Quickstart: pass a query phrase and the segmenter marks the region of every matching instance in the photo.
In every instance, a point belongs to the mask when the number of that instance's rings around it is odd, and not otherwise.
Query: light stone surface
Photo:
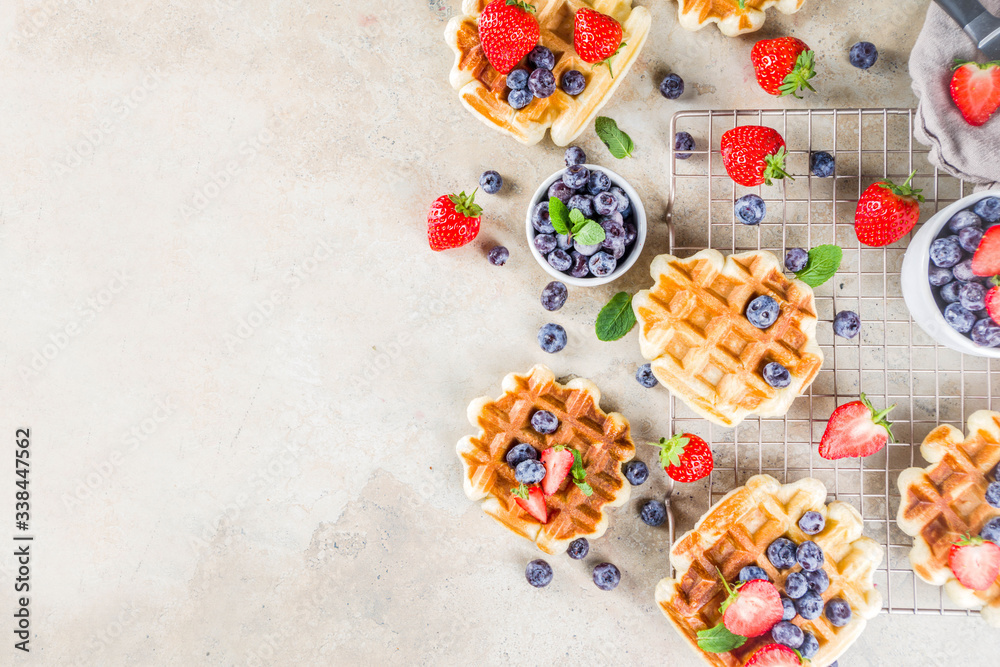
[[[523,238],[523,211],[534,184],[561,166],[561,151],[546,141],[530,149],[494,133],[467,114],[446,80],[452,57],[441,35],[456,2],[344,2],[12,0],[0,5],[0,264],[3,268],[2,433],[32,428],[33,653],[13,659],[9,630],[0,663],[52,665],[273,665],[550,664],[564,657],[580,664],[699,664],[653,605],[653,587],[667,568],[667,534],[634,520],[638,502],[663,490],[663,475],[633,495],[584,564],[554,557],[555,580],[547,589],[533,590],[522,577],[533,547],[503,531],[464,496],[453,443],[469,430],[464,408],[475,395],[497,394],[503,374],[539,363],[593,379],[604,390],[604,407],[631,415],[639,437],[650,438],[666,429],[662,398],[654,400],[631,378],[640,355],[632,337],[602,345],[591,334],[594,314],[613,292],[644,285],[649,258],[666,247],[666,130],[676,109],[776,106],[913,106],[905,63],[924,16],[927,0],[810,0],[796,16],[772,15],[759,36],[798,35],[819,51],[820,94],[801,101],[771,99],[755,87],[748,56],[754,38],[726,39],[712,27],[694,35],[678,28],[674,2],[647,0],[654,22],[644,53],[607,109],[639,146],[635,158],[613,166],[642,191],[652,226],[644,253],[631,273],[613,286],[571,290],[566,307],[551,316],[539,307],[538,294],[549,278],[532,262]],[[1000,638],[976,618],[882,614],[841,662],[841,666],[990,664]],[[486,210],[479,239],[462,250],[433,254],[426,248],[424,215],[437,195],[472,187],[487,167],[505,175],[503,194],[478,198]],[[568,349],[549,357],[533,342],[538,326],[551,319],[570,330]],[[882,59],[867,73],[849,67],[846,50],[861,37],[877,43]],[[613,594],[595,589],[586,564],[617,562],[625,577]],[[667,70],[682,74],[689,90],[679,102],[664,101],[655,85]],[[5,547],[0,599],[11,610],[13,559]],[[484,254],[497,241],[512,249],[506,267],[491,267]],[[612,160],[590,132],[579,143],[606,164]],[[10,473],[0,496],[13,503]]]

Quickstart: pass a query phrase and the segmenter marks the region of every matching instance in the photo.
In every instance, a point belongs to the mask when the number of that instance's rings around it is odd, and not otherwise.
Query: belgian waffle
[[[769,633],[748,640],[743,646],[728,653],[708,654],[697,647],[697,632],[721,623],[720,606],[726,597],[719,573],[730,582],[737,581],[740,570],[747,565],[759,565],[780,590],[789,573],[801,570],[798,565],[779,572],[767,559],[766,548],[776,539],[783,536],[797,543],[810,539],[820,545],[825,555],[824,569],[830,578],[830,586],[822,595],[824,603],[835,596],[850,603],[853,613],[850,621],[842,627],[834,627],[823,614],[811,621],[797,616],[792,622],[816,637],[820,648],[810,664],[827,665],[835,661],[860,635],[869,619],[877,615],[882,605],[881,594],[874,588],[873,575],[883,556],[883,549],[873,539],[862,537],[863,519],[854,507],[844,502],[825,504],[826,488],[819,480],[808,478],[784,485],[766,474],[750,477],[745,486],[732,490],[702,516],[693,529],[679,538],[671,549],[670,562],[675,571],[674,578],[664,578],[656,585],[655,598],[663,613],[708,665],[719,667],[737,667],[758,648],[771,641]],[[820,512],[826,519],[825,528],[817,535],[806,535],[797,526],[798,519],[809,510]]]
[[[751,412],[767,417],[784,415],[794,399],[806,390],[821,368],[824,358],[815,337],[817,322],[813,290],[802,281],[786,278],[773,254],[762,250],[724,257],[721,253],[708,248],[686,259],[661,254],[652,261],[650,272],[656,283],[651,289],[638,292],[631,303],[640,326],[640,352],[650,362],[655,377],[697,413],[715,423],[729,427],[737,425]],[[758,295],[770,295],[781,307],[777,321],[765,331],[751,325],[744,314],[747,303]],[[789,386],[777,390],[763,380],[762,368],[772,360],[786,366],[792,378]]]
[[[540,29],[539,43],[552,51],[556,59],[553,73],[558,84],[563,73],[573,69],[580,71],[587,80],[585,91],[575,97],[564,93],[560,87],[548,98],[534,100],[522,110],[514,110],[507,102],[506,76],[499,73],[488,63],[479,41],[477,19],[489,0],[462,0],[462,15],[452,18],[446,28],[445,39],[456,55],[449,82],[458,91],[463,104],[479,119],[529,145],[539,142],[550,127],[553,142],[561,147],[569,144],[590,124],[624,78],[646,40],[651,22],[650,13],[643,7],[632,8],[630,0],[533,0]],[[573,24],[575,12],[584,6],[614,17],[622,25],[624,46],[612,61],[614,77],[605,66],[593,66],[579,58],[573,47]]]
[[[678,0],[679,25],[688,30],[696,31],[714,22],[725,36],[734,36],[758,30],[763,26],[766,18],[766,10],[772,6],[786,14],[796,13],[806,0],[746,0],[744,8],[740,8],[738,0]]]
[[[504,395],[495,400],[485,396],[472,401],[468,409],[469,422],[480,429],[479,435],[466,437],[458,442],[457,451],[464,468],[464,489],[469,499],[482,502],[483,510],[512,531],[534,542],[549,555],[563,552],[571,541],[579,537],[597,538],[604,535],[608,522],[604,509],[622,505],[629,499],[631,488],[621,472],[621,463],[632,459],[635,452],[627,419],[619,413],[605,413],[599,408],[600,390],[589,380],[577,378],[565,384],[557,383],[551,369],[537,364],[526,375],[508,374],[502,384]],[[505,459],[506,451],[516,443],[528,443],[540,452],[550,446],[565,445],[579,450],[586,473],[586,481],[594,491],[587,497],[574,483],[564,482],[560,491],[546,498],[548,521],[543,525],[517,505],[511,491],[519,485]],[[554,434],[541,435],[532,428],[530,420],[536,410],[549,410],[559,419],[559,427]]]
[[[898,478],[901,501],[896,522],[904,532],[915,539],[909,557],[913,570],[922,580],[933,585],[943,585],[950,598],[960,607],[973,609],[982,608],[982,617],[991,625],[1000,627],[1000,578],[986,591],[977,591],[961,586],[948,566],[948,555],[952,544],[965,534],[978,535],[985,523],[1000,514],[1000,510],[985,503],[984,493],[990,480],[986,477],[1000,461],[1000,413],[981,409],[968,417],[968,436],[950,425],[941,425],[930,432],[921,444],[921,454],[931,464],[925,468],[910,468],[903,471]]]

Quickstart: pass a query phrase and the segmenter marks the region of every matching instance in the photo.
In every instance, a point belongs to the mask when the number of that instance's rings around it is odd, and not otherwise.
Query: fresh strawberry
[[[865,457],[880,451],[892,437],[891,424],[885,418],[895,405],[877,413],[863,393],[859,400],[847,403],[836,408],[830,417],[817,451],[821,457],[831,460],[849,457]]]
[[[772,643],[764,646],[755,651],[748,661],[746,662],[744,667],[795,667],[803,665],[799,656],[795,650],[781,644]]]
[[[994,284],[987,292],[985,296],[986,310],[987,314],[995,323],[1000,324],[1000,282],[995,276],[993,279]]]
[[[704,478],[712,471],[714,464],[711,448],[704,440],[697,436],[689,433],[675,435],[668,439],[662,437],[658,443],[650,443],[660,448],[659,458],[669,477],[678,482],[691,482]]]
[[[980,64],[975,62],[960,60],[956,60],[950,87],[951,96],[966,121],[972,126],[980,126],[987,122],[993,113],[1000,105],[1000,60]]]
[[[901,187],[888,180],[873,183],[862,194],[857,205],[854,225],[857,238],[863,244],[874,247],[881,247],[897,241],[911,230],[919,218],[919,203],[924,201],[921,190],[912,188],[910,182],[915,172],[912,172],[906,181]]]
[[[468,196],[463,192],[457,195],[444,195],[435,200],[428,214],[428,238],[431,249],[437,251],[459,247],[473,240],[479,232],[480,224],[481,207],[474,203],[475,191]]]
[[[541,523],[545,524],[548,518],[547,509],[542,491],[536,486],[526,487],[522,484],[512,490],[515,500],[518,505]]]
[[[984,277],[1000,274],[1000,225],[995,225],[986,230],[974,254],[972,261],[972,270],[974,274]]]
[[[791,37],[783,37],[758,41],[752,48],[751,59],[758,83],[768,93],[775,96],[791,95],[798,98],[798,91],[805,89],[816,92],[809,82],[815,75],[814,64],[815,53],[801,40]]]
[[[574,457],[572,451],[564,447],[551,447],[543,451],[541,455],[541,461],[545,467],[546,473],[541,483],[542,491],[546,497],[552,495],[558,491],[563,481],[569,474],[574,462]]]
[[[607,65],[612,75],[611,66],[611,60],[625,44],[622,43],[623,31],[622,27],[618,21],[611,17],[589,8],[584,7],[578,10],[574,17],[574,24],[573,41],[575,50],[582,60],[589,63]]]
[[[1000,546],[980,537],[970,537],[966,536],[953,544],[950,549],[948,559],[949,567],[963,586],[970,589],[980,591],[989,589],[994,583],[1000,573]]]
[[[533,16],[534,6],[519,0],[493,0],[483,10],[478,20],[479,39],[486,57],[490,64],[500,73],[506,75],[538,44],[540,31],[537,19]]]
[[[765,183],[770,186],[773,179],[791,178],[784,169],[785,149],[785,142],[779,133],[771,128],[760,126],[738,126],[724,133],[721,139],[721,151],[725,168],[730,177],[737,183],[749,187],[753,187]]]
[[[732,589],[723,581],[729,596],[721,607],[723,614],[722,620],[725,627],[732,633],[746,637],[757,637],[769,631],[783,616],[783,606],[779,592],[771,582],[759,579],[748,581]]]

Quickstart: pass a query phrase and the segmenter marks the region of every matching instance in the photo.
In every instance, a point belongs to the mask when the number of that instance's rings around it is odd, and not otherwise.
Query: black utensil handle
[[[936,0],[939,6],[950,16],[964,29],[975,19],[987,11],[978,0]]]

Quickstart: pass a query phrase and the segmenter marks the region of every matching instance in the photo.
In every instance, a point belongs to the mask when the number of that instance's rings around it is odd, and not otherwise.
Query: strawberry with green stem
[[[536,7],[520,0],[493,0],[483,10],[478,19],[478,34],[483,51],[490,64],[501,74],[506,75],[537,45],[540,35],[540,30],[537,20],[533,14]]]
[[[613,79],[612,60],[626,44],[622,41],[623,31],[621,24],[612,17],[589,8],[585,7],[578,10],[574,17],[573,41],[575,50],[581,59],[596,66],[605,65],[609,68],[609,72]]]
[[[1000,571],[1000,546],[981,537],[973,537],[965,535],[951,546],[948,557],[948,565],[962,586],[974,590],[981,591],[989,589],[994,584]]]
[[[783,96],[790,95],[799,99],[798,92],[803,89],[816,92],[809,82],[816,74],[814,67],[815,52],[799,39],[791,37],[782,37],[758,41],[753,47],[751,53],[751,60],[758,83],[768,93],[775,96]]]
[[[1000,60],[983,63],[956,59],[950,86],[951,96],[966,122],[977,127],[985,124],[1000,105]]]
[[[920,213],[920,204],[924,199],[920,189],[915,189],[911,185],[915,169],[901,186],[887,179],[873,183],[862,193],[857,205],[854,224],[856,236],[861,243],[873,247],[880,247],[893,243],[909,233],[919,219]]]
[[[724,133],[721,138],[720,147],[724,166],[728,175],[737,183],[751,188],[763,184],[772,185],[774,180],[785,179],[794,180],[785,169],[786,148],[784,140],[777,131],[769,127],[746,125],[733,128]]]
[[[895,404],[881,411],[876,411],[863,392],[859,400],[850,402],[837,407],[832,414],[821,439],[818,450],[819,455],[825,459],[832,460],[849,457],[865,457],[880,451],[891,440],[895,442],[891,430],[891,423],[886,419],[891,410],[895,409]]]
[[[427,217],[428,239],[431,249],[437,251],[459,247],[469,243],[478,235],[482,208],[474,202],[476,191],[467,196],[464,191],[459,194],[443,195],[433,203]]]
[[[714,461],[710,447],[704,440],[697,436],[689,433],[680,433],[669,438],[661,438],[659,443],[649,443],[660,448],[659,459],[669,477],[676,481],[685,483],[696,481],[705,477],[711,472],[714,466]]]
[[[548,516],[543,493],[539,487],[535,486],[527,487],[523,484],[520,484],[511,490],[511,492],[518,506],[519,506],[542,524],[547,523]]]

